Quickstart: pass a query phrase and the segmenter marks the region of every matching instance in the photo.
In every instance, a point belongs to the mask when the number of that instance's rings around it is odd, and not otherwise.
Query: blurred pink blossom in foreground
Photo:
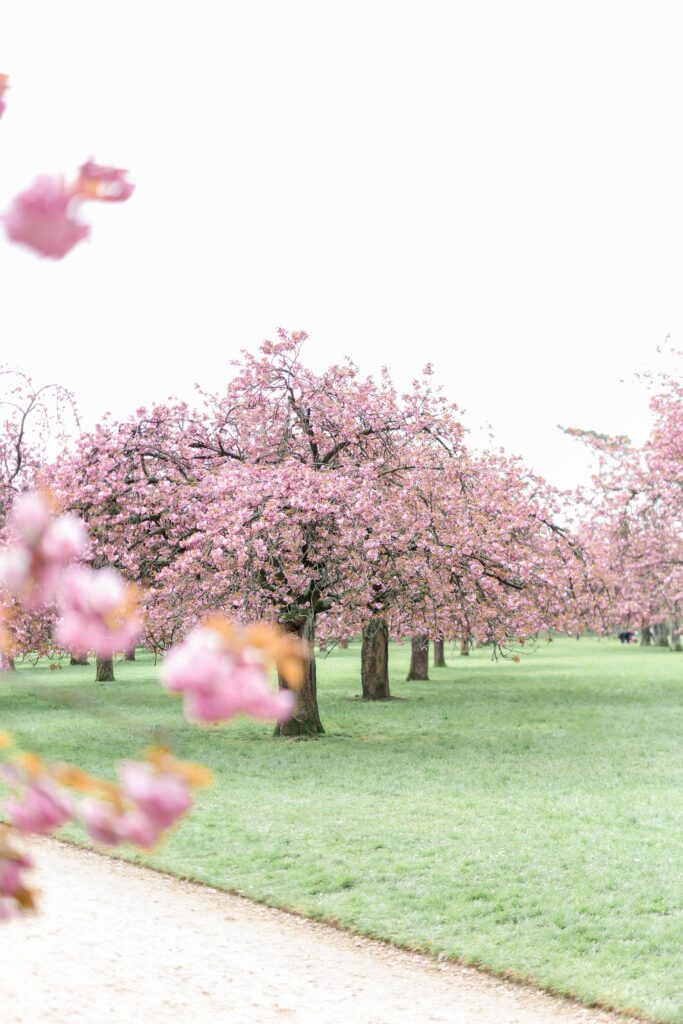
[[[121,780],[121,792],[126,802],[119,805],[111,801],[87,798],[81,802],[80,811],[81,819],[91,838],[106,845],[117,845],[123,842],[128,842],[146,849],[157,845],[164,832],[189,810],[192,805],[192,799],[187,782],[174,772],[157,772],[150,765],[140,762],[124,762],[118,767]]]
[[[143,813],[156,825],[162,829],[169,827],[191,807],[191,796],[186,782],[176,774],[164,772],[155,772],[151,766],[145,763],[126,761],[120,765],[119,772],[122,782],[121,788],[124,795],[135,802]]]
[[[46,835],[61,827],[72,816],[73,808],[70,799],[48,778],[39,778],[27,784],[20,801],[10,801],[5,804],[5,809],[13,826],[25,832]]]
[[[87,532],[81,520],[70,514],[55,516],[47,496],[38,492],[18,496],[12,505],[7,524],[10,543],[0,554],[0,585],[32,611],[43,609],[54,600],[61,574],[68,565],[84,554],[87,546]]]
[[[16,851],[9,846],[4,837],[0,835],[0,921],[13,917],[22,910],[31,909],[33,905],[33,897],[25,882],[24,873],[33,867],[33,863],[29,857]]]
[[[0,73],[0,118],[1,118],[6,108],[6,103],[3,98],[4,94],[8,88],[9,80],[7,74]]]
[[[18,798],[5,802],[4,809],[12,825],[23,832],[44,835],[52,834],[71,819],[80,820],[93,840],[109,846],[126,842],[145,848],[156,846],[166,830],[175,824],[192,806],[191,786],[207,784],[211,775],[202,767],[178,762],[165,752],[151,754],[153,761],[144,762],[126,761],[118,765],[119,785],[98,779],[68,765],[51,764],[31,755],[21,757],[5,769],[7,779],[19,792]],[[89,795],[73,799],[66,790],[66,786],[84,791]]]
[[[59,595],[59,605],[61,617],[57,625],[55,636],[59,643],[73,652],[83,652],[92,651],[102,658],[111,657],[115,652],[128,649],[138,637],[143,625],[138,606],[136,590],[111,568],[96,570],[81,566],[72,568],[65,574]]]
[[[24,245],[45,257],[61,259],[80,241],[89,235],[91,226],[78,219],[79,208],[84,200],[121,201],[128,199],[135,187],[124,179],[127,172],[119,169],[100,166],[91,160],[82,165],[76,184],[68,185],[63,177],[43,175],[38,178],[30,188],[16,196],[10,209],[4,216],[5,229],[10,240]]]
[[[126,180],[127,171],[121,169],[99,165],[90,159],[79,168],[79,177],[76,187],[77,194],[83,198],[110,202],[127,200],[134,191],[135,186]]]
[[[86,553],[88,541],[87,531],[81,520],[71,514],[56,516],[48,496],[35,491],[16,497],[8,518],[9,545],[0,553],[0,584],[29,611],[40,611],[57,600],[60,617],[54,637],[67,649],[78,654],[92,651],[101,657],[111,657],[115,652],[127,649],[139,637],[142,627],[136,590],[111,567],[98,570],[71,564]]]
[[[230,650],[220,630],[207,624],[192,631],[184,642],[171,650],[164,662],[160,675],[162,684],[167,690],[184,694],[187,717],[192,720],[215,722],[230,719],[242,712],[256,718],[270,718],[285,722],[291,715],[297,699],[291,690],[273,690],[269,678],[269,666],[261,651],[255,647],[245,647],[240,650]]]
[[[10,240],[29,247],[43,256],[56,259],[62,258],[80,241],[90,234],[90,226],[77,219],[78,203],[74,201],[73,194],[62,177],[44,175],[37,178],[31,187],[16,197],[11,207],[4,217],[5,229]]]

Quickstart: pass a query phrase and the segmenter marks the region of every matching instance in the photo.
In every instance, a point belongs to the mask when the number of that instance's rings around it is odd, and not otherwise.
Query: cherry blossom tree
[[[50,474],[62,500],[83,515],[93,538],[93,565],[111,564],[147,589],[148,635],[159,650],[167,637],[180,635],[212,607],[231,607],[244,617],[256,614],[274,618],[303,635],[312,647],[320,615],[326,615],[325,634],[336,637],[357,629],[388,600],[387,582],[371,571],[385,550],[390,561],[405,544],[411,526],[406,515],[401,526],[387,531],[388,519],[397,516],[413,461],[424,456],[413,442],[418,435],[432,436],[434,445],[460,444],[461,427],[449,421],[450,437],[441,429],[452,413],[443,400],[435,400],[425,382],[417,382],[409,394],[399,397],[385,372],[378,382],[362,379],[350,362],[316,374],[303,365],[300,354],[305,334],[280,332],[277,342],[266,342],[257,356],[246,354],[223,394],[205,396],[196,411],[181,403],[139,411],[122,424],[107,421],[81,440]],[[314,674],[314,657],[290,730],[319,731]]]
[[[20,371],[6,368],[0,371],[0,537],[2,537],[9,509],[16,496],[34,487],[41,475],[51,453],[63,444],[79,421],[73,394],[60,384],[36,385],[30,377]],[[48,613],[35,611],[27,613],[14,603],[7,611],[5,628],[11,635],[8,639],[8,653],[0,655],[0,666],[12,669],[17,655],[45,656],[58,662],[64,653],[55,642],[52,633],[54,618]]]
[[[73,393],[58,383],[39,385],[21,371],[5,368],[0,370],[0,526],[4,523],[8,509],[17,494],[35,487],[38,477],[50,454],[50,449],[57,450],[78,425],[78,413]]]
[[[654,632],[666,643],[670,622],[672,648],[680,649],[678,634],[683,588],[683,457],[683,387],[675,377],[661,376],[650,381],[653,427],[643,446],[635,446],[625,437],[612,437],[591,431],[569,430],[596,452],[597,464],[592,488],[582,495],[582,521],[576,535],[589,556],[592,569],[589,600],[585,611],[586,621],[591,627],[606,631],[617,626],[640,629],[641,643],[649,643]]]
[[[420,473],[415,482],[415,497],[422,510],[421,542],[423,566],[413,585],[410,606],[413,623],[421,627],[417,635],[452,636],[492,643],[499,650],[523,641],[543,629],[569,627],[568,599],[574,574],[580,569],[578,554],[566,526],[567,499],[529,472],[520,461],[499,452],[487,452],[455,462],[451,459],[433,471]]]

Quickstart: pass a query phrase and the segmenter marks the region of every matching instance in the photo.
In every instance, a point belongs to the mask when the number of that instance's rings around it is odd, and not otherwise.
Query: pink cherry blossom
[[[231,651],[224,646],[223,639],[217,630],[204,626],[192,631],[185,641],[170,651],[161,669],[161,683],[168,691],[184,693],[186,714],[190,720],[215,722],[227,720],[242,712],[253,717],[285,721],[290,717],[295,704],[295,694],[288,690],[275,691],[270,684],[267,665],[255,650]]]
[[[30,586],[33,561],[30,550],[24,545],[7,547],[0,554],[0,583],[11,595],[25,595]]]
[[[134,185],[126,180],[127,171],[111,167],[99,165],[92,160],[88,160],[80,168],[78,181],[76,187],[77,193],[84,198],[112,202],[118,202],[127,200],[134,190]]]
[[[0,921],[8,921],[18,913],[19,907],[17,901],[11,898],[2,896],[0,894]],[[4,104],[0,101],[0,117],[4,108]]]
[[[118,827],[121,842],[127,842],[145,849],[151,849],[158,844],[162,836],[163,829],[156,821],[139,808],[136,808],[123,814],[119,820]]]
[[[121,842],[121,836],[119,824],[120,814],[112,802],[86,797],[79,802],[78,809],[79,816],[89,836],[94,840],[105,845],[115,846]]]
[[[32,898],[24,876],[33,866],[33,862],[29,857],[10,848],[4,837],[0,836],[0,921],[7,920],[15,916],[32,905]]]
[[[8,517],[7,528],[9,544],[0,555],[0,584],[30,611],[40,611],[52,602],[63,570],[77,558],[84,554],[87,544],[87,535],[83,522],[73,515],[55,516],[45,495],[37,492],[17,496]]]
[[[45,835],[59,828],[72,817],[73,807],[70,799],[48,778],[36,778],[26,785],[21,801],[10,801],[5,804],[5,809],[11,822],[22,831]]]
[[[71,514],[66,514],[56,518],[50,525],[42,540],[40,552],[45,561],[62,567],[66,566],[83,555],[87,545],[87,533],[83,522],[77,517]]]
[[[186,782],[178,776],[170,773],[155,771],[150,765],[131,761],[120,764],[119,771],[122,782],[121,789],[124,795],[134,802],[142,813],[146,815],[151,822],[164,829],[170,826],[190,808],[192,799]]]
[[[51,521],[52,513],[48,502],[45,496],[39,492],[32,492],[18,496],[13,503],[8,520],[9,529],[14,536],[31,548],[36,548],[42,540]]]
[[[77,218],[82,202],[90,200],[117,202],[128,200],[135,187],[126,180],[126,171],[117,168],[99,165],[90,160],[81,166],[76,182],[70,186],[62,176],[41,175],[29,189],[17,196],[9,210],[4,216],[5,229],[10,240],[24,245],[45,257],[61,259],[80,241],[89,236],[90,226]]]
[[[10,209],[4,216],[5,229],[10,240],[19,243],[48,258],[61,259],[90,234],[90,226],[77,219],[78,202],[74,200],[73,192],[62,177],[43,175],[38,178],[30,188],[16,196]]]
[[[115,570],[108,568],[96,570],[81,566],[70,569],[65,575],[59,595],[59,607],[61,614],[56,631],[57,640],[68,649],[76,652],[91,650],[101,657],[111,657],[115,652],[128,649],[136,640],[142,630],[142,621],[138,610],[135,590]]]
[[[79,803],[78,814],[89,835],[96,841],[112,846],[127,842],[149,849],[157,844],[167,830],[193,806],[188,781],[174,770],[157,770],[149,763],[126,761],[117,766],[121,782],[118,801],[85,798]]]
[[[9,80],[7,74],[0,73],[0,118],[1,118],[6,108],[6,103],[3,97],[9,85]]]
[[[32,863],[28,857],[18,857],[15,859],[8,859],[7,857],[0,855],[0,894],[14,896],[23,886],[22,871],[32,866]]]

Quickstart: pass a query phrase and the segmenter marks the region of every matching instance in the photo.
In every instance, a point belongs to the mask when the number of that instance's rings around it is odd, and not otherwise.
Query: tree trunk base
[[[407,681],[429,681],[428,671],[429,665],[429,640],[427,636],[422,635],[411,638],[411,661]]]
[[[273,736],[292,737],[311,737],[323,734],[324,730],[320,719],[317,700],[317,679],[315,655],[315,619],[313,615],[309,616],[296,622],[287,622],[285,628],[299,636],[306,648],[308,656],[305,666],[303,685],[297,694],[297,700],[293,715],[288,721],[276,724]],[[281,689],[288,689],[286,680],[279,675],[279,685]]]
[[[667,622],[659,623],[654,627],[654,640],[655,646],[669,648],[670,644],[669,637],[669,630]]]
[[[390,700],[391,696],[389,687],[388,664],[389,649],[388,644],[389,635],[386,619],[379,617],[373,617],[363,629],[362,638],[361,661],[361,672],[362,696],[364,700],[373,701]]]
[[[443,668],[447,667],[445,659],[444,644],[444,639],[434,639],[434,667]]]
[[[324,728],[319,720],[316,722],[309,719],[301,719],[293,718],[286,722],[277,724],[272,735],[277,736],[290,738],[303,737],[313,737],[321,735],[325,732]]]
[[[70,658],[70,666],[85,666],[89,664],[87,655],[80,655],[72,654]]]
[[[108,682],[115,681],[113,659],[111,658],[96,658],[96,682]]]

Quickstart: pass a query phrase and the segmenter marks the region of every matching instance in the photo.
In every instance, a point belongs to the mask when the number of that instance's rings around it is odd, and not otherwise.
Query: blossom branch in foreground
[[[109,845],[118,845],[125,842],[148,849],[157,845],[166,833],[192,806],[191,789],[209,784],[212,775],[202,766],[177,761],[163,748],[151,748],[146,762],[124,761],[118,765],[119,785],[99,779],[69,764],[53,764],[32,753],[16,755],[5,769],[5,776],[18,791],[18,799],[6,802],[4,808],[12,825],[23,832],[44,835],[52,834],[69,821],[80,822],[94,841]],[[79,791],[83,796],[71,797],[68,789]]]

